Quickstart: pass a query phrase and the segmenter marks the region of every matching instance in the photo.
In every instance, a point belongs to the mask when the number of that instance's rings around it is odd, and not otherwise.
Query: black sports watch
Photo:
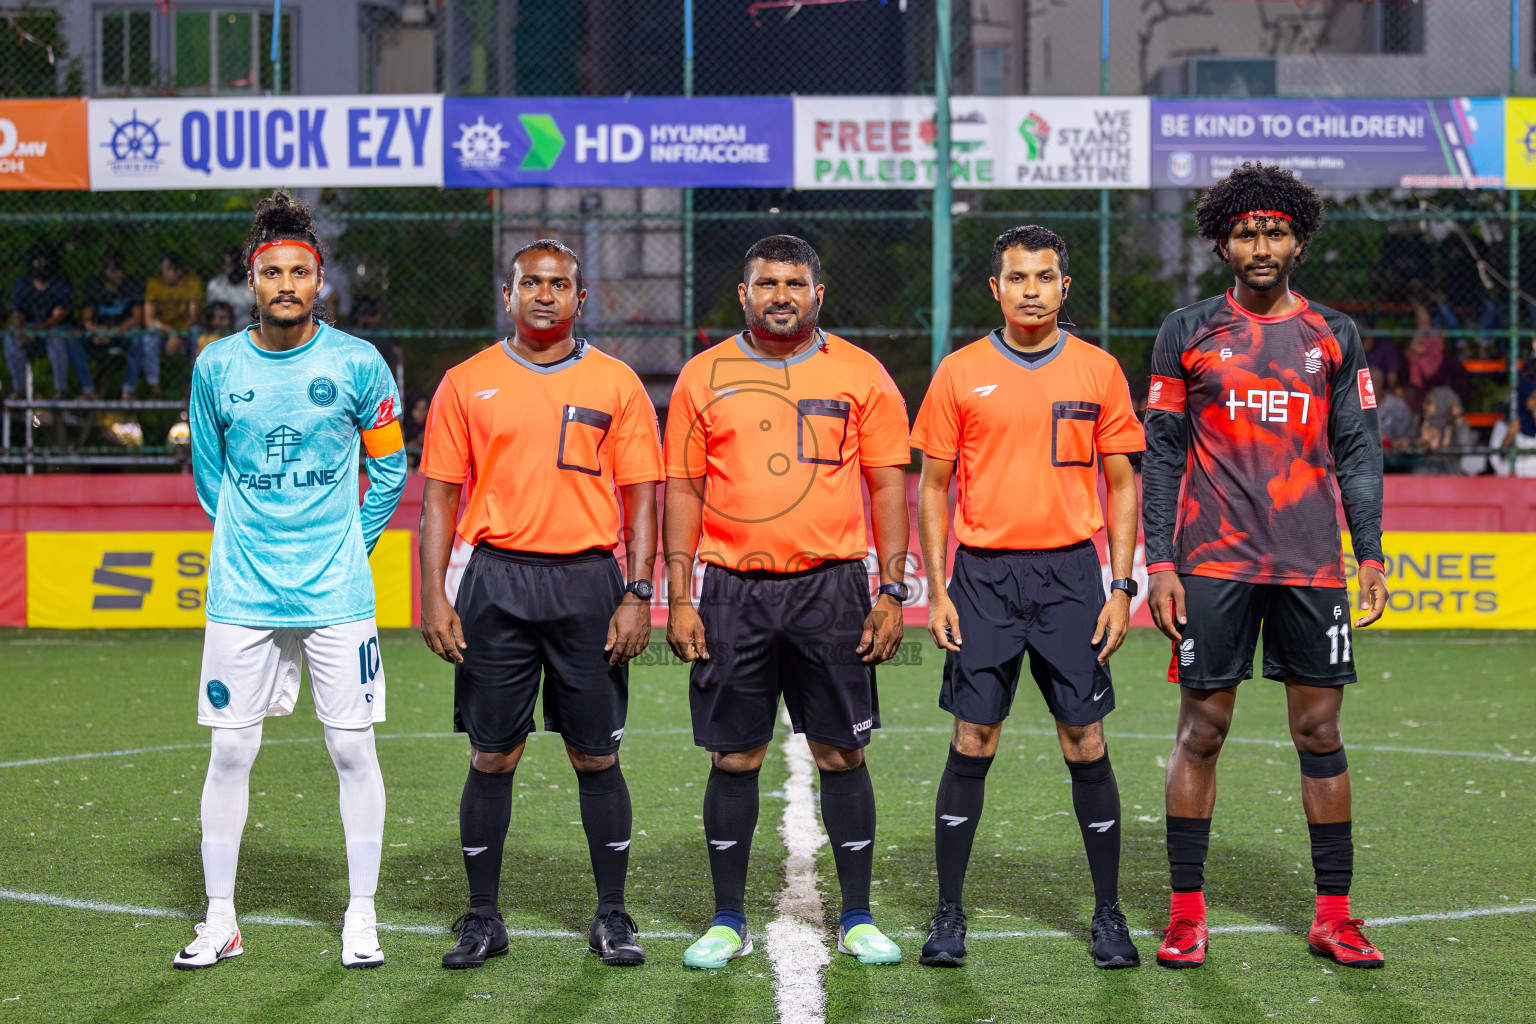
[[[1117,590],[1123,590],[1127,592],[1128,597],[1134,599],[1137,595],[1139,590],[1138,585],[1134,579],[1130,578],[1119,579],[1113,580],[1110,586],[1111,593]]]
[[[637,579],[627,584],[624,589],[625,593],[633,594],[645,602],[650,602],[654,594],[654,587],[651,581],[646,579]]]
[[[903,604],[910,598],[911,590],[908,584],[904,583],[884,584],[878,587],[878,594],[884,596],[892,596]]]

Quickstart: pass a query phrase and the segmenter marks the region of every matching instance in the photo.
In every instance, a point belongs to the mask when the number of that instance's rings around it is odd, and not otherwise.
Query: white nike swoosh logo
[[[849,849],[856,851],[861,851],[872,843],[872,840],[864,840],[862,841],[852,841],[841,844],[842,848]]]
[[[461,848],[464,853],[469,856],[475,856],[485,851],[489,847],[483,846],[477,847],[463,847]]]
[[[1101,833],[1106,833],[1116,822],[1115,818],[1110,820],[1098,822],[1091,822],[1088,827],[1096,830]]]
[[[487,400],[499,391],[499,387],[483,390],[475,393],[472,397],[478,398],[483,401]]]
[[[1091,699],[1095,701],[1099,700],[1108,690],[1110,688],[1106,687],[1105,689],[1098,692],[1093,695]]]
[[[946,822],[949,827],[954,827],[969,820],[968,816],[957,816],[945,814],[939,817]]]
[[[736,845],[736,841],[727,841],[711,840],[708,844],[718,849],[716,850],[722,851]]]
[[[633,840],[625,840],[627,841],[610,843],[604,844],[608,847],[613,849],[617,852],[621,852],[627,849]]]

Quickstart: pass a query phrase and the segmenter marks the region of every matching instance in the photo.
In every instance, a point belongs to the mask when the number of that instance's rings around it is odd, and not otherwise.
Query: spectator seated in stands
[[[29,247],[24,259],[28,271],[14,281],[10,296],[10,329],[4,340],[4,358],[11,377],[11,398],[24,398],[29,361],[46,351],[52,372],[54,398],[66,398],[69,369],[72,365],[81,386],[81,397],[96,398],[85,342],[81,338],[64,334],[72,325],[74,288],[61,272],[58,250],[50,243],[40,240]]]
[[[1380,367],[1372,366],[1370,371],[1375,392],[1379,397],[1378,417],[1383,445],[1398,452],[1406,449],[1415,438],[1415,416],[1403,398],[1401,385],[1383,387],[1384,378]]]
[[[156,347],[153,368],[146,359],[146,375],[154,395],[159,397],[159,374],[158,357],[161,351],[166,355],[175,355],[185,350],[191,358],[195,358],[195,350],[190,347],[192,333],[200,320],[204,289],[201,280],[195,275],[185,273],[180,255],[174,252],[165,254],[160,263],[160,274],[147,282],[145,293],[145,320],[147,330],[163,333],[163,349]]]
[[[1396,388],[1400,382],[1401,357],[1395,344],[1390,338],[1380,337],[1371,333],[1363,333],[1361,339],[1368,366],[1380,371],[1376,378],[1378,385],[1383,385],[1386,391]]]
[[[413,391],[407,398],[405,405],[406,412],[402,422],[402,431],[410,468],[414,470],[420,459],[423,447],[425,429],[430,409],[431,395],[423,391]]]
[[[235,329],[235,313],[233,308],[227,301],[215,300],[208,304],[204,317],[203,328],[197,339],[196,350],[199,356],[206,346],[231,335]]]
[[[1435,331],[1428,308],[1421,303],[1415,303],[1416,333],[1403,353],[1403,361],[1406,365],[1406,373],[1400,378],[1404,386],[1404,398],[1415,411],[1422,414],[1422,404],[1426,395],[1434,388],[1445,386],[1458,396],[1466,391],[1467,374],[1457,358],[1447,351],[1444,338]]]
[[[1491,447],[1513,449],[1512,457],[1497,455],[1490,458],[1494,471],[1501,476],[1513,475],[1522,478],[1536,478],[1536,341],[1532,341],[1532,351],[1527,354],[1518,382],[1515,412],[1508,421],[1497,424],[1490,442]]]
[[[125,402],[133,398],[142,359],[140,352],[145,341],[143,330],[143,293],[141,284],[125,272],[122,253],[110,249],[103,255],[100,275],[87,280],[83,290],[82,307],[82,321],[90,339],[98,349],[111,345],[117,346],[124,352],[127,368],[121,397]]]
[[[230,247],[224,252],[222,272],[210,277],[204,291],[205,309],[217,302],[227,303],[235,320],[244,317],[249,318],[254,302],[254,296],[249,286],[246,267],[242,260],[243,253],[240,247]]]

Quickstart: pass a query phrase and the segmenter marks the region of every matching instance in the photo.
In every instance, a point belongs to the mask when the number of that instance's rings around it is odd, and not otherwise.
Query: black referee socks
[[[598,898],[598,914],[624,909],[624,892],[632,830],[632,805],[620,764],[616,760],[610,767],[596,772],[577,771],[581,819],[587,839]]]
[[[966,755],[958,752],[951,744],[936,796],[935,813],[935,848],[940,900],[959,904],[975,835],[984,804],[985,778],[995,758]]]
[[[741,772],[731,772],[712,766],[704,796],[703,819],[715,896],[716,911],[733,912],[744,917],[744,901],[750,851],[759,811],[758,769]]]
[[[1118,876],[1121,848],[1121,806],[1117,783],[1108,753],[1099,758],[1088,762],[1066,761],[1071,778],[1072,800],[1082,834],[1097,905],[1115,904],[1118,900]]]
[[[844,771],[819,770],[822,818],[831,843],[842,896],[842,912],[869,909],[876,818],[875,797],[867,765],[862,761],[858,767]]]
[[[499,913],[498,894],[504,844],[509,825],[515,772],[483,773],[471,765],[461,798],[460,815],[461,846],[470,893],[470,908],[489,916]]]

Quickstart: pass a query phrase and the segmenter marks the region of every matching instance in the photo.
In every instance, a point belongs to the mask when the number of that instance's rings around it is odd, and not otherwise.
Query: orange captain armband
[[[369,458],[381,458],[402,450],[404,446],[402,431],[398,420],[391,420],[388,424],[370,429],[361,430],[361,434],[364,447]]]
[[[1184,381],[1176,378],[1152,375],[1148,393],[1147,408],[1171,412],[1184,413],[1186,406],[1186,385]]]

